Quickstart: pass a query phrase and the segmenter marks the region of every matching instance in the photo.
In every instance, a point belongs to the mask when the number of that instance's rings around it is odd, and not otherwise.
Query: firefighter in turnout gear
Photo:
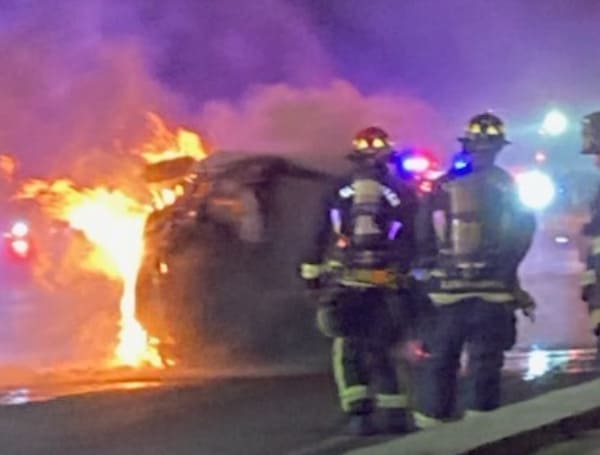
[[[421,265],[430,271],[424,285],[435,308],[433,326],[424,340],[430,354],[425,362],[419,395],[421,412],[415,415],[418,426],[429,426],[455,417],[457,379],[463,347],[467,348],[470,385],[466,411],[490,411],[500,406],[501,371],[505,351],[512,347],[516,339],[516,322],[515,311],[518,307],[531,316],[534,304],[530,296],[520,287],[516,270],[530,247],[535,229],[535,217],[519,201],[513,177],[494,164],[496,156],[508,142],[505,137],[503,122],[493,114],[485,113],[470,119],[465,137],[458,139],[463,145],[459,163],[437,181],[432,192],[420,207],[417,224],[418,245]]]
[[[414,225],[416,210],[416,196],[411,188],[392,178],[388,166],[391,149],[388,135],[380,128],[370,127],[358,133],[354,140],[354,149],[349,158],[355,164],[353,172],[335,187],[332,197],[328,199],[314,246],[302,268],[302,275],[310,289],[316,289],[318,307],[317,319],[320,330],[333,340],[332,358],[335,379],[342,409],[349,417],[348,432],[357,435],[367,435],[379,431],[398,433],[410,431],[413,418],[407,410],[407,397],[401,390],[391,351],[405,333],[414,314],[409,293],[409,281],[410,264],[415,254]],[[383,428],[378,428],[373,419],[376,409],[382,418]]]
[[[591,220],[583,227],[583,234],[590,239],[590,248],[586,262],[586,270],[582,278],[582,294],[583,300],[587,302],[589,308],[593,333],[598,337],[598,343],[599,349],[598,358],[600,361],[600,240],[600,189],[599,189],[591,205]],[[583,121],[583,127],[582,131],[583,139],[583,154],[595,156],[596,164],[600,169],[600,112],[595,112],[585,117]]]

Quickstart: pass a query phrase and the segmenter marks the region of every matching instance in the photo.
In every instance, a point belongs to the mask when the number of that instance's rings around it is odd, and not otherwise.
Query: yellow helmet
[[[353,140],[353,149],[355,153],[363,155],[374,155],[382,151],[389,151],[391,145],[388,133],[378,127],[371,126],[360,131],[356,134]]]
[[[474,116],[467,125],[465,136],[458,139],[469,148],[475,149],[472,151],[494,149],[499,149],[510,142],[506,140],[504,123],[500,118],[490,113],[485,113]]]

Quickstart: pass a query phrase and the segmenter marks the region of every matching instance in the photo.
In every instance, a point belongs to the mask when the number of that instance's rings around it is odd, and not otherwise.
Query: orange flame
[[[141,325],[135,317],[135,285],[144,247],[143,242],[144,225],[150,209],[122,192],[101,187],[97,188],[78,188],[71,180],[62,179],[51,182],[40,180],[31,180],[23,185],[19,197],[36,198],[51,217],[67,222],[72,228],[81,231],[97,249],[88,257],[88,266],[113,278],[122,280],[123,290],[120,304],[121,314],[119,339],[115,352],[115,364],[134,366],[149,365],[157,367],[164,365],[157,350]]]
[[[156,163],[184,157],[190,157],[196,160],[202,160],[207,156],[208,152],[207,148],[198,134],[189,130],[183,128],[179,128],[174,132],[168,129],[163,120],[155,114],[148,114],[148,118],[152,126],[153,138],[141,148],[140,155],[149,163]]]
[[[153,207],[157,210],[161,210],[169,206],[174,204],[180,196],[181,197],[184,193],[184,188],[181,184],[177,184],[174,188],[162,188],[154,190],[150,190],[153,198]]]
[[[135,316],[136,300],[135,292],[137,276],[144,253],[144,229],[147,218],[153,210],[159,210],[174,203],[184,192],[184,187],[179,182],[171,188],[148,188],[148,196],[154,200],[152,204],[141,202],[122,191],[101,187],[79,187],[69,179],[47,181],[38,179],[26,182],[18,193],[17,198],[34,198],[51,218],[66,222],[74,229],[82,232],[95,249],[89,256],[87,266],[111,278],[121,280],[123,288],[120,303],[120,330],[111,365],[164,367],[173,363],[169,360],[163,361],[158,350],[159,340],[150,337]],[[181,128],[172,133],[158,116],[152,114],[148,116],[154,127],[152,140],[142,146],[138,152],[150,165],[177,158],[188,157],[200,160],[206,157],[207,152],[199,136],[195,133]]]

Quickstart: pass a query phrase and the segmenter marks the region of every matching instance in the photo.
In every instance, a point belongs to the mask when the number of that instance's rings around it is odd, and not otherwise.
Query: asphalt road
[[[381,442],[385,437],[354,439],[340,435],[343,421],[337,408],[332,380],[324,373],[311,375],[207,379],[179,381],[172,379],[143,382],[98,384],[79,388],[73,387],[63,390],[64,396],[52,399],[52,388],[37,396],[45,400],[22,404],[36,397],[36,390],[24,388],[4,390],[3,403],[23,403],[18,405],[0,407],[0,437],[2,454],[60,455],[81,454],[204,454],[223,455],[336,454],[355,447]],[[510,368],[505,379],[506,401],[511,402],[528,398],[552,389],[581,382],[598,374],[589,370],[585,354],[548,356],[547,372],[534,379],[526,375],[531,368],[529,357],[515,358],[506,365]],[[122,390],[98,391],[106,388]]]

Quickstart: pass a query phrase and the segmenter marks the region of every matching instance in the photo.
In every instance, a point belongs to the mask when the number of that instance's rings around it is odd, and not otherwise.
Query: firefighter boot
[[[371,414],[350,414],[349,420],[345,429],[344,433],[351,436],[369,436],[378,433],[373,422]]]
[[[385,433],[392,434],[403,434],[413,432],[417,429],[413,421],[412,416],[406,409],[385,409],[382,414],[382,428]]]

